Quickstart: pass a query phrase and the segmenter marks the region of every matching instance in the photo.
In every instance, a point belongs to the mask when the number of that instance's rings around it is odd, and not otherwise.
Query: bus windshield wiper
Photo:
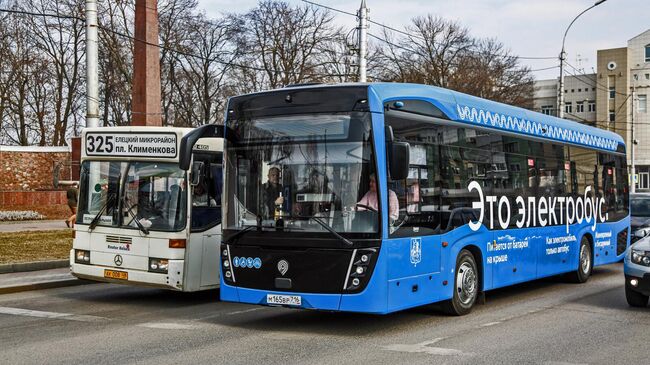
[[[102,215],[108,206],[115,198],[115,193],[111,193],[107,198],[106,201],[101,208],[94,218],[92,220],[89,225],[89,231],[92,231],[97,225]]]
[[[319,218],[314,216],[309,216],[293,215],[289,218],[304,218],[313,220],[317,223],[342,241],[346,244],[353,247],[354,243],[353,242],[339,234],[337,231],[324,222]]]
[[[145,235],[149,235],[149,230],[142,225],[138,218],[138,214],[132,212],[133,205],[131,205],[125,195],[120,200],[123,206],[124,205],[125,205],[127,209],[127,213],[132,217],[132,219],[138,227]]]
[[[256,229],[259,227],[256,225],[249,225],[233,234],[229,237],[228,238],[228,242],[225,243],[228,244],[232,244],[234,239],[235,240],[238,236],[239,237],[248,232],[249,232],[254,229]]]

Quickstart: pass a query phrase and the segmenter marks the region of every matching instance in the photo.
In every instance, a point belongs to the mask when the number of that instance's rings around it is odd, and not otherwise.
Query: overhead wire
[[[375,21],[368,19],[368,23],[374,24],[391,31],[397,33],[413,38],[419,39],[427,42],[426,38],[419,35],[410,33]],[[359,15],[328,6],[317,3],[312,1],[306,0],[300,0],[303,2],[316,6],[328,9],[337,12],[356,17]],[[520,59],[541,60],[556,60],[559,58],[555,56],[512,56]],[[380,40],[387,41],[382,39]]]

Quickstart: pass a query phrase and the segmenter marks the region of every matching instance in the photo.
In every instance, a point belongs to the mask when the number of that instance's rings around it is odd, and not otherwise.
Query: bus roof
[[[375,95],[382,104],[378,105],[369,104],[371,108],[383,108],[383,103],[392,100],[416,99],[429,101],[437,107],[453,121],[485,127],[567,143],[576,144],[609,151],[625,152],[625,144],[623,138],[618,134],[576,122],[547,115],[522,108],[487,100],[466,94],[438,87],[415,84],[385,83],[368,83],[369,93]]]
[[[339,87],[368,87],[369,101],[369,107],[372,112],[382,112],[384,103],[393,100],[422,100],[429,101],[443,112],[450,120],[466,124],[490,128],[533,137],[589,147],[602,150],[625,153],[625,142],[619,134],[565,119],[558,118],[522,108],[488,100],[451,90],[429,85],[402,83],[343,83],[345,84],[297,85],[286,88],[267,91],[248,95],[263,94],[298,89]]]

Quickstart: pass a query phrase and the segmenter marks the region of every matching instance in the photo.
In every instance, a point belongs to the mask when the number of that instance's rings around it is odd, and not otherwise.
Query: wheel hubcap
[[[457,274],[456,281],[456,289],[458,296],[459,301],[464,305],[470,304],[476,295],[477,287],[477,277],[475,272],[472,266],[469,263],[465,262],[459,267]]]
[[[581,248],[580,255],[581,269],[584,274],[588,274],[590,267],[590,262],[591,260],[587,245],[583,245]]]

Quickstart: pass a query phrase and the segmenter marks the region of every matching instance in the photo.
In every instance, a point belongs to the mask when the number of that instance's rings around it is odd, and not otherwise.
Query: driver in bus
[[[359,200],[357,210],[368,210],[364,207],[368,207],[374,209],[375,211],[379,211],[378,203],[377,188],[376,175],[372,172],[369,177],[369,189],[367,193]],[[389,189],[389,217],[391,222],[396,221],[399,217],[399,204],[396,193]]]
[[[282,191],[283,187],[279,182],[280,178],[280,168],[276,167],[270,167],[267,177],[268,178],[267,182],[263,184],[263,196],[264,208],[263,216],[268,219],[273,218],[276,206],[284,204],[284,198],[280,195]]]

